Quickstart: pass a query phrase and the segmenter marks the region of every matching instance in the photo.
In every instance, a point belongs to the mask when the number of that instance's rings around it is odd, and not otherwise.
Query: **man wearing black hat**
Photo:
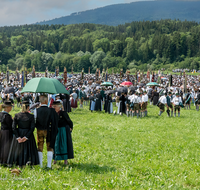
[[[44,95],[44,94],[40,96],[40,103],[41,103],[40,107],[36,110],[35,114],[37,133],[38,152],[40,165],[42,168],[43,153],[44,139],[46,139],[47,151],[47,167],[50,168],[51,168],[51,164],[53,156],[53,150],[55,143],[57,133],[58,123],[57,114],[53,108],[48,108],[47,103],[48,105],[48,99],[47,95]]]

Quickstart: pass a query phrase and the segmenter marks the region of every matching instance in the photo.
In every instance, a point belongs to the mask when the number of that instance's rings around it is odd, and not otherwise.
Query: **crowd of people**
[[[71,133],[73,129],[73,123],[67,113],[74,112],[79,105],[81,109],[86,105],[91,112],[104,111],[109,114],[120,115],[126,114],[129,117],[133,117],[142,118],[148,116],[148,104],[158,106],[160,117],[166,109],[166,116],[171,117],[180,117],[181,108],[190,109],[192,103],[196,106],[196,110],[199,111],[200,97],[200,85],[198,76],[188,75],[183,74],[177,75],[164,74],[160,72],[151,74],[146,74],[140,73],[136,75],[122,74],[123,73],[110,75],[98,72],[94,74],[71,74],[68,78],[64,80],[62,75],[59,77],[52,74],[50,76],[58,79],[68,90],[69,94],[55,94],[33,93],[21,93],[21,81],[17,81],[14,74],[9,77],[9,84],[2,76],[1,95],[1,99],[2,103],[0,109],[3,110],[0,114],[1,129],[0,132],[0,164],[11,166],[14,165],[25,166],[26,164],[35,165],[40,164],[41,168],[42,166],[44,143],[46,140],[47,152],[47,167],[51,168],[53,158],[55,165],[58,160],[64,160],[64,164],[68,164],[68,159],[74,158],[72,138]],[[9,112],[16,107],[20,107],[22,111],[18,113],[12,118]],[[37,145],[33,133],[36,127],[37,133]],[[43,77],[43,74],[38,74],[39,77]],[[116,111],[112,108],[117,107]],[[155,82],[152,84],[149,82]]]
[[[46,141],[47,151],[47,168],[51,168],[52,163],[52,159],[54,159],[54,165],[59,160],[64,160],[64,164],[68,164],[68,159],[74,158],[72,139],[71,133],[73,129],[73,123],[70,118],[67,112],[63,108],[61,100],[55,100],[51,105],[51,109],[48,105],[48,96],[45,94],[40,94],[39,99],[39,103],[37,103],[30,108],[30,96],[25,98],[22,102],[20,100],[21,112],[16,114],[15,114],[14,118],[9,114],[13,106],[12,102],[8,99],[3,100],[3,104],[1,104],[1,110],[4,110],[0,114],[1,129],[0,132],[0,164],[8,166],[18,165],[18,166],[22,167],[28,164],[31,165],[36,165],[40,164],[41,167],[43,167],[43,154],[44,144]],[[35,127],[37,131],[37,146],[35,140],[34,133]],[[30,112],[32,109],[32,113]]]

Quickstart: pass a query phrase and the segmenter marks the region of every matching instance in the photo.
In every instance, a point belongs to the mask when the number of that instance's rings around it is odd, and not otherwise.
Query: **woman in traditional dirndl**
[[[35,124],[34,115],[28,113],[29,109],[29,103],[28,101],[24,101],[23,103],[22,101],[22,112],[15,114],[15,115],[12,126],[13,131],[14,135],[14,138],[13,138],[7,163],[10,165],[14,165],[25,166],[26,164],[33,165],[38,165],[39,163],[38,153],[36,145],[35,138],[33,132],[35,128]]]
[[[54,164],[59,160],[64,160],[64,164],[68,164],[68,159],[73,159],[74,157],[73,147],[71,133],[73,129],[73,123],[70,118],[66,111],[62,111],[62,104],[59,102],[61,101],[56,101],[53,103],[53,107],[57,113],[59,118],[58,121],[58,132],[56,138],[55,146],[54,151],[54,157],[53,155],[54,160]]]
[[[69,96],[71,96],[71,106],[73,109],[73,110],[77,108],[77,92],[76,94],[75,89],[73,89],[73,93]]]
[[[4,101],[4,105],[3,103],[0,107],[0,110],[4,109],[4,111],[0,112],[0,120],[1,124],[0,137],[0,164],[7,164],[7,161],[11,144],[13,136],[12,127],[13,120],[10,114],[9,113],[12,109],[12,103],[9,101]]]

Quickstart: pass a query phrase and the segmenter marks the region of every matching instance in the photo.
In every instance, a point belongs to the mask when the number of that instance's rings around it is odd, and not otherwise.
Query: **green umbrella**
[[[63,77],[59,75],[57,78],[58,79],[63,79]]]
[[[155,82],[151,82],[147,84],[145,85],[147,86],[159,86],[159,84]]]
[[[21,92],[23,93],[25,92],[42,93],[56,94],[60,93],[69,94],[69,93],[65,88],[58,80],[51,78],[34,78],[29,81],[28,82],[22,90]]]
[[[112,86],[114,85],[110,82],[105,82],[100,84],[102,85],[100,86]]]

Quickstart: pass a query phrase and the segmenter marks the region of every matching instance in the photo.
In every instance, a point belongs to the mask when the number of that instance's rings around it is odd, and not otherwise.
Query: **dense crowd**
[[[57,78],[65,86],[70,94],[56,94],[34,93],[21,93],[22,88],[20,80],[16,80],[16,75],[12,74],[9,76],[9,80],[6,80],[6,76],[2,73],[2,85],[0,86],[2,102],[0,116],[1,127],[0,134],[0,164],[9,165],[9,166],[16,165],[23,166],[27,164],[35,165],[39,164],[42,166],[44,143],[46,140],[47,152],[47,167],[51,168],[51,163],[53,158],[55,165],[57,160],[64,160],[64,164],[68,164],[68,159],[74,159],[72,139],[71,133],[73,129],[73,123],[69,117],[68,112],[75,111],[77,107],[83,108],[86,105],[91,112],[97,111],[105,111],[105,113],[122,115],[125,114],[129,117],[133,117],[142,118],[148,116],[148,104],[154,105],[159,107],[159,116],[166,110],[167,117],[180,117],[180,112],[182,108],[191,109],[191,102],[196,106],[196,110],[199,111],[200,97],[200,85],[198,76],[188,75],[181,73],[181,75],[165,75],[159,71],[158,73],[137,73],[137,75],[121,74],[123,73],[109,75],[106,73],[84,74],[68,74],[67,77],[62,75],[54,76],[57,74],[49,74],[48,77]],[[12,118],[9,112],[16,107],[21,107],[22,112],[18,113]],[[37,145],[33,133],[36,127],[37,131]],[[36,77],[44,77],[44,74],[36,73]],[[117,106],[117,111],[113,111],[113,106]],[[27,79],[31,80],[31,75],[27,75]]]

